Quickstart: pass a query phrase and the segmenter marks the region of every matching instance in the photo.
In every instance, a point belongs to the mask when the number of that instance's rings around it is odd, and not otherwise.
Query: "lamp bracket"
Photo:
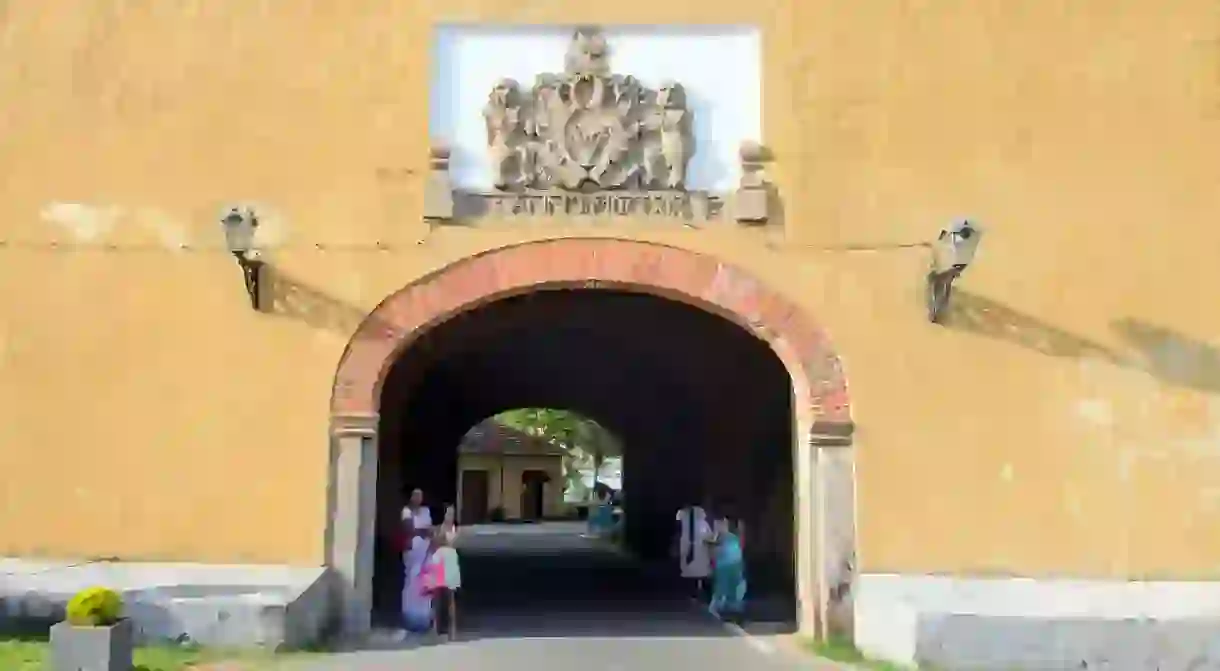
[[[234,252],[235,257],[242,272],[245,288],[250,300],[251,306],[255,311],[262,311],[262,277],[265,264],[262,260],[246,252]]]
[[[959,265],[943,271],[930,270],[926,277],[925,295],[928,318],[931,323],[941,324],[951,298],[953,282],[959,277],[963,269]]]

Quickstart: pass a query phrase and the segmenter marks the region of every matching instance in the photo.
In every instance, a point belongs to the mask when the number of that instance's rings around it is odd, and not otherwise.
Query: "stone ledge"
[[[1084,669],[1176,669],[1196,671],[1220,669],[1220,617],[1170,620],[1138,619],[996,617],[973,615],[920,616],[917,627],[916,660],[935,668],[950,668],[956,671],[1012,671],[1022,669],[1045,671],[1064,671]]]
[[[80,589],[99,585],[111,588],[123,595],[126,615],[135,622],[138,642],[169,642],[231,647],[303,648],[317,641],[323,635],[331,610],[328,573],[322,568],[257,565],[213,565],[181,563],[111,562],[53,562],[0,558],[0,629],[27,631],[62,620],[67,602]]]
[[[1074,669],[1220,669],[1220,582],[1092,580],[1080,579],[864,573],[856,577],[853,587],[856,645],[869,656],[901,663],[918,662],[956,670],[1051,671]]]

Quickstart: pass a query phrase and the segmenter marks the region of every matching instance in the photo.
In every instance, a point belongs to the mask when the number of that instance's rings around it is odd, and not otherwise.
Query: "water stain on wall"
[[[75,242],[82,243],[97,242],[111,233],[122,212],[121,208],[112,205],[99,206],[76,203],[57,202],[46,205],[39,213],[42,220],[69,233]]]
[[[1197,370],[1203,350],[1192,347],[1174,348],[1167,343],[1164,350],[1156,353],[1158,364],[1120,365],[1108,360],[1084,359],[1077,366],[1072,387],[1076,395],[1069,403],[1071,421],[1081,430],[1082,448],[1102,451],[1103,461],[1112,463],[1119,482],[1130,483],[1142,467],[1155,463],[1169,463],[1187,469],[1220,464],[1220,396],[1199,389],[1166,384],[1158,366],[1168,361],[1187,370]],[[1212,510],[1220,506],[1220,489],[1200,488],[1197,493],[1198,510]]]
[[[64,202],[53,202],[45,205],[40,212],[40,218],[49,225],[68,233],[76,244],[98,244],[125,230],[141,231],[153,234],[166,250],[181,250],[198,243],[192,238],[201,238],[199,244],[223,246],[223,236],[218,225],[222,208],[217,208],[214,221],[199,222],[210,235],[194,236],[192,219],[178,216],[158,207]],[[285,217],[276,209],[265,205],[241,203],[257,212],[259,223],[255,239],[257,245],[267,247],[280,245],[285,241],[288,228]]]

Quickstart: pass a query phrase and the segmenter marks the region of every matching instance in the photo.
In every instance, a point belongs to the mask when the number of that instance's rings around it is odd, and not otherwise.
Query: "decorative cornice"
[[[852,445],[855,427],[853,422],[833,421],[816,421],[809,435],[809,443],[814,446],[829,447],[847,447]]]
[[[352,415],[336,415],[332,417],[331,432],[335,437],[346,436],[376,436],[380,417],[375,414],[354,414]]]

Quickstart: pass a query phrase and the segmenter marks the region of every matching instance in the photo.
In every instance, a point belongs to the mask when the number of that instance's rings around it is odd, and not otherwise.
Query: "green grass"
[[[277,653],[255,650],[243,650],[239,651],[165,645],[136,648],[133,660],[135,671],[177,671],[214,665],[232,664],[235,670],[246,671],[270,671],[277,668],[282,662],[317,653],[305,652]],[[22,636],[18,637],[0,637],[0,669],[7,671],[42,671],[46,668],[49,657],[49,644],[45,636]]]
[[[820,657],[833,661],[848,664],[872,671],[915,671],[914,667],[905,666],[885,661],[867,658],[853,645],[848,641],[832,637],[825,641],[809,641],[807,645],[808,649]]]

